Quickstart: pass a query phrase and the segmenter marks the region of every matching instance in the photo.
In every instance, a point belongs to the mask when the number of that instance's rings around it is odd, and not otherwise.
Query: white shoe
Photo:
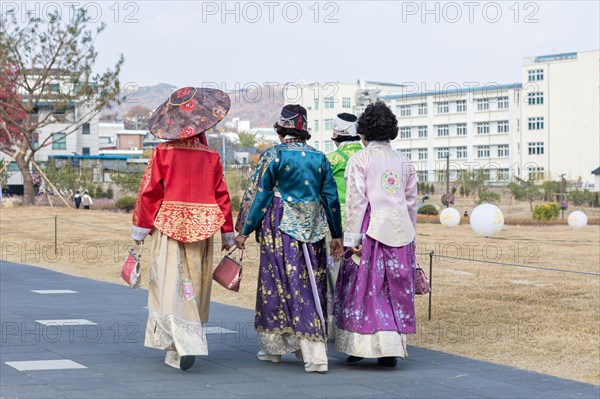
[[[326,364],[318,364],[310,363],[310,362],[305,364],[305,371],[309,372],[313,372],[324,373],[328,371],[328,365]]]
[[[281,361],[281,355],[275,355],[267,354],[263,351],[259,351],[257,355],[259,360],[266,361],[270,361],[274,363],[280,363]]]

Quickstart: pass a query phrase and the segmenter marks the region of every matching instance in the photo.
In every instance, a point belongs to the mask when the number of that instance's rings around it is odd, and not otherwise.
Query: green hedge
[[[131,196],[125,196],[118,199],[115,205],[118,208],[127,212],[129,212],[133,211],[135,204],[136,198]]]
[[[417,211],[418,214],[425,215],[438,215],[438,212],[434,205],[428,204],[420,207]]]

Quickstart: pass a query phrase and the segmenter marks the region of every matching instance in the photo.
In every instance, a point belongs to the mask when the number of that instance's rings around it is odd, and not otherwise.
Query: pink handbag
[[[121,276],[126,283],[133,289],[141,287],[141,267],[140,263],[141,253],[141,245],[137,246],[137,245],[130,249],[123,263],[121,272]],[[136,248],[138,248],[138,254],[134,253]]]
[[[241,252],[239,261],[231,257],[231,255],[236,248],[235,246],[221,261],[215,269],[213,273],[213,279],[227,289],[236,292],[240,291],[239,290],[243,274],[242,272],[243,268],[242,264],[243,254],[243,249]]]
[[[415,294],[418,295],[423,295],[427,294],[432,291],[431,290],[429,286],[428,280],[426,275],[424,271],[421,267],[417,267],[416,269],[415,284]]]

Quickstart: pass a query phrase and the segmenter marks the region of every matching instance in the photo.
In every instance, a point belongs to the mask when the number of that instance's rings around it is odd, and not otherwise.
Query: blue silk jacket
[[[248,235],[259,227],[266,212],[276,195],[282,198],[284,211],[279,230],[302,242],[315,243],[324,238],[329,227],[333,238],[342,238],[342,233],[340,205],[337,188],[330,163],[324,154],[304,143],[294,142],[280,144],[267,150],[261,155],[250,186],[242,199],[235,230],[244,235]]]

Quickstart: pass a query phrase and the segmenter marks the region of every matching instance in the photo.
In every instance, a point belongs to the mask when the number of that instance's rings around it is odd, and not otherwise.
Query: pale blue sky
[[[524,57],[564,52],[600,49],[599,5],[597,1],[480,2],[473,9],[473,22],[469,22],[469,2],[457,1],[458,8],[445,2],[428,2],[427,8],[434,11],[436,4],[440,12],[424,15],[421,8],[422,2],[368,1],[353,1],[319,2],[319,22],[315,22],[315,2],[274,2],[273,22],[269,22],[269,5],[259,0],[249,7],[246,2],[228,2],[228,8],[239,11],[224,16],[221,2],[179,1],[154,1],[118,2],[119,16],[115,15],[114,1],[99,3],[103,18],[109,25],[97,42],[99,67],[107,67],[122,51],[126,59],[121,81],[142,85],[169,83],[179,86],[201,84],[205,82],[225,82],[228,89],[234,88],[234,81],[244,85],[250,82],[283,82],[305,80],[354,82],[357,78],[394,82],[426,82],[430,89],[434,82],[489,82],[510,83],[521,79],[520,70]],[[295,4],[299,4],[302,15],[298,23],[288,22],[295,17]],[[324,23],[325,16],[332,13],[336,23]],[[263,15],[257,23],[251,23],[259,9]],[[451,23],[447,19],[455,19],[459,8],[462,14],[457,23]],[[498,22],[493,23],[498,7],[502,13]],[[124,23],[128,15],[138,23]]]

